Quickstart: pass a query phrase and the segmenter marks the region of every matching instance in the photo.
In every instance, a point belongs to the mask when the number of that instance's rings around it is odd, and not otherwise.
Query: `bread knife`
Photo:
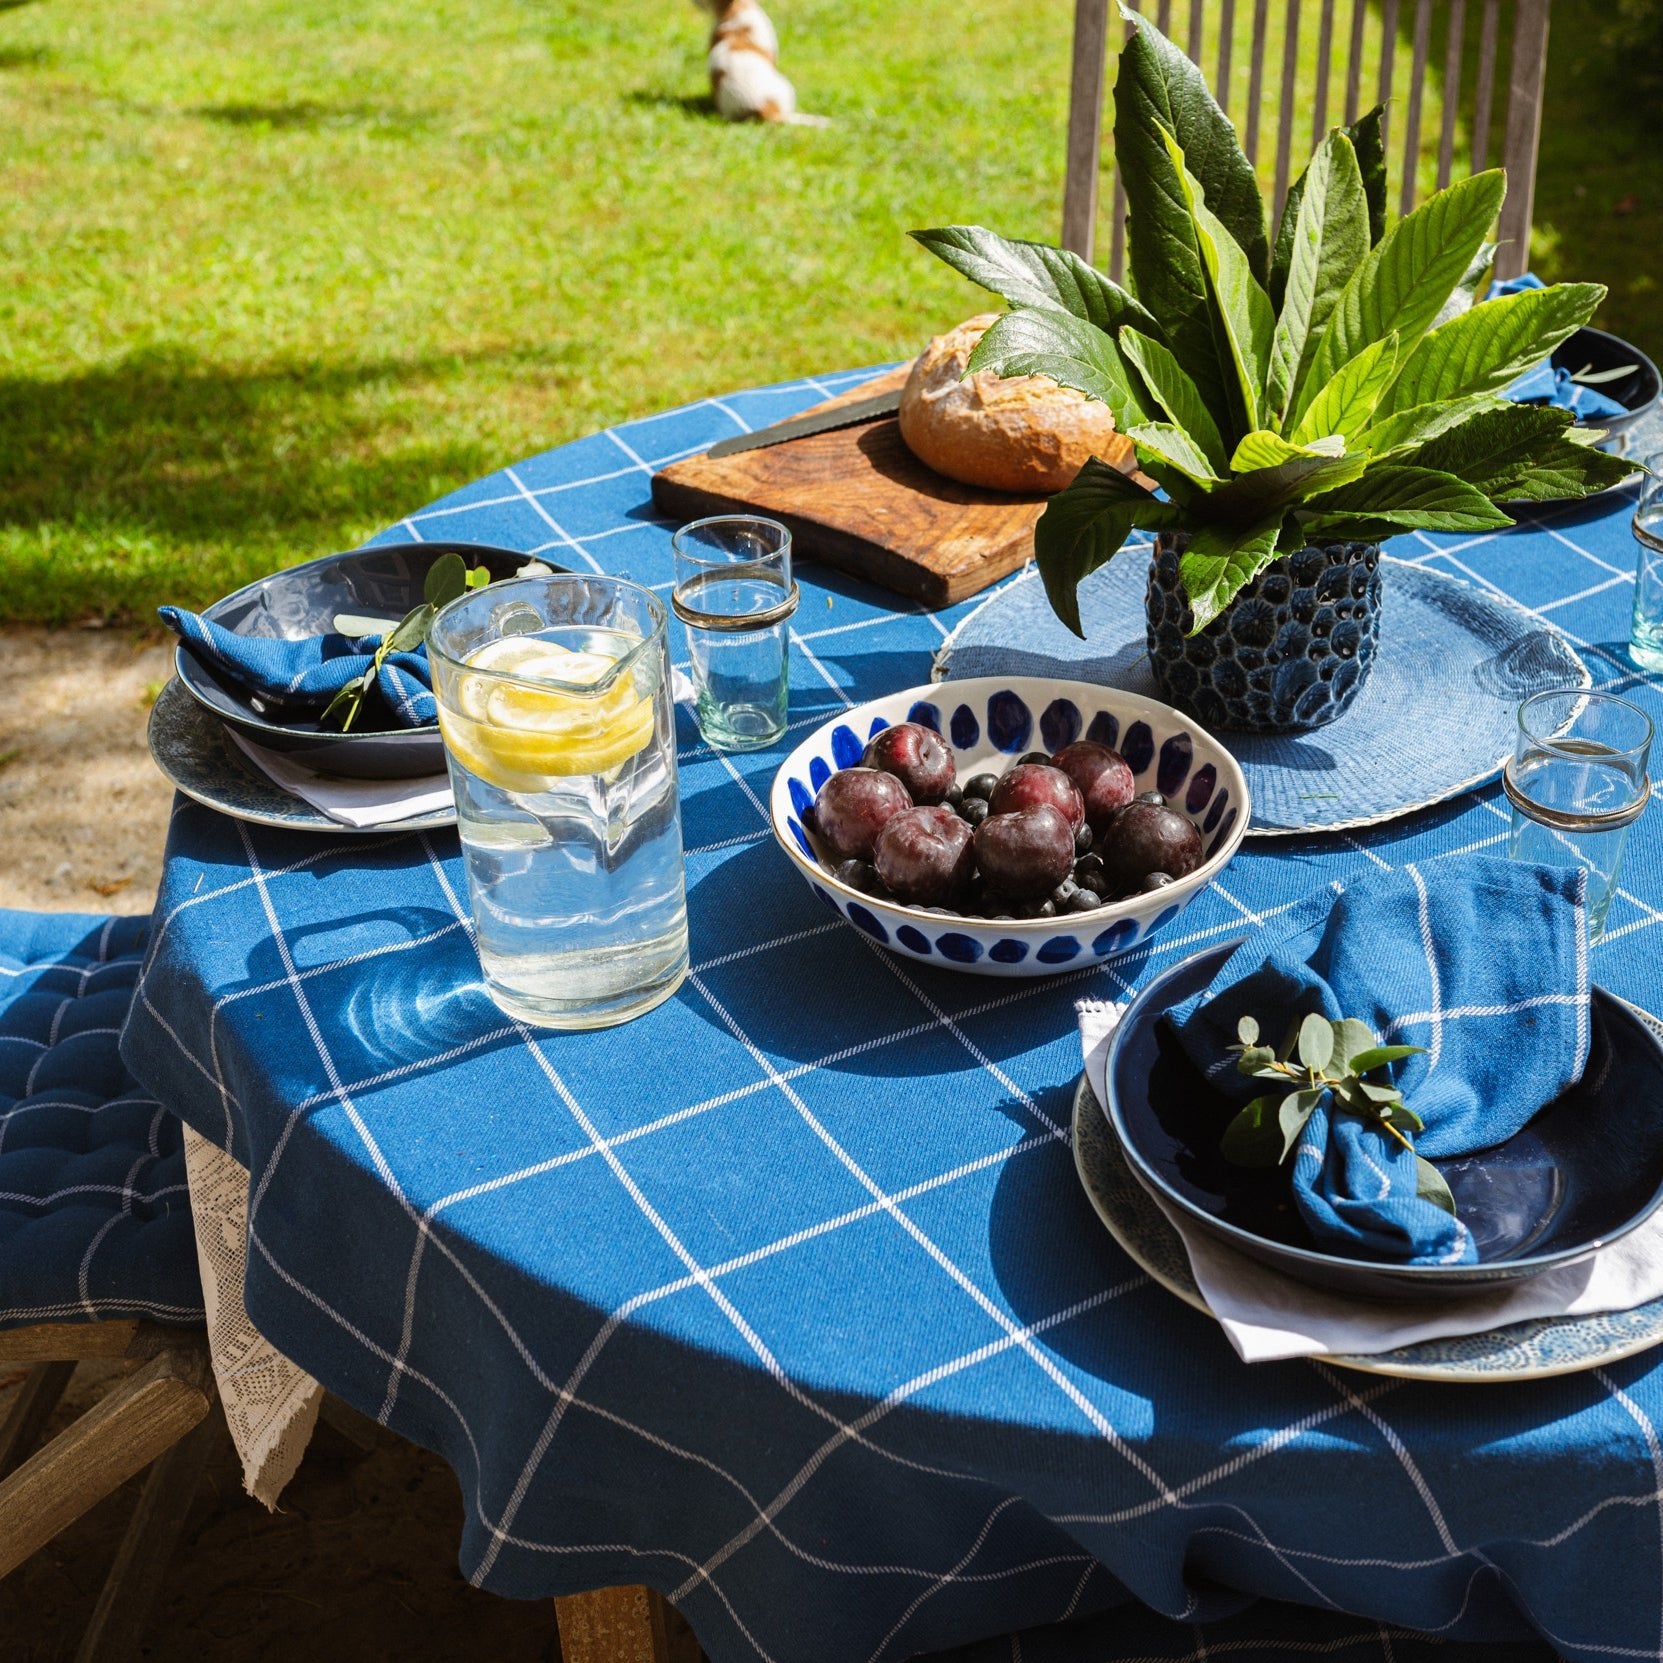
[[[894,414],[899,408],[901,393],[897,389],[833,408],[789,419],[759,430],[727,438],[712,446],[706,454],[711,458],[718,458],[868,422]]]

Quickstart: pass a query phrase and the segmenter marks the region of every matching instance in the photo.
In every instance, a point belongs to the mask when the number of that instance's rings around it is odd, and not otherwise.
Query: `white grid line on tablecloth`
[[[516,488],[522,498],[555,534],[558,543],[574,551],[586,561],[595,574],[602,574],[604,569],[596,558],[567,532],[530,490],[526,486],[512,466],[503,468],[502,473]]]

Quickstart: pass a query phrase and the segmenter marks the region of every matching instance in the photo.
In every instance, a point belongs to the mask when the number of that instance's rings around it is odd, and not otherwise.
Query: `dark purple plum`
[[[1048,764],[1020,763],[1005,774],[989,799],[990,814],[996,817],[1026,810],[1042,804],[1052,806],[1068,820],[1070,830],[1071,850],[1073,839],[1085,822],[1086,809],[1082,796],[1066,773]]]
[[[1133,801],[1118,812],[1098,840],[1095,851],[1102,858],[1105,875],[1112,893],[1127,894],[1139,891],[1152,874],[1163,873],[1174,880],[1187,876],[1202,863],[1202,840],[1192,823],[1181,813],[1154,804]]]
[[[989,816],[974,833],[975,859],[989,888],[1013,900],[1037,900],[1050,894],[1072,870],[1074,859],[1074,831],[1065,815],[1049,802]]]
[[[1118,751],[1094,741],[1080,739],[1058,751],[1053,758],[1053,766],[1068,775],[1084,799],[1086,821],[1098,835],[1115,812],[1133,799],[1136,787],[1132,771]]]
[[[814,805],[820,833],[838,862],[850,859],[871,860],[876,836],[890,817],[913,806],[905,786],[892,774],[857,766],[834,773],[821,788]]]
[[[909,905],[931,906],[964,898],[975,868],[974,835],[969,825],[949,807],[920,806],[903,810],[886,821],[874,844],[874,862],[880,879],[897,899]]]
[[[955,783],[956,771],[951,751],[936,732],[920,724],[908,722],[894,725],[879,732],[868,744],[862,758],[862,766],[882,771],[898,778],[918,805],[931,806],[943,802]]]

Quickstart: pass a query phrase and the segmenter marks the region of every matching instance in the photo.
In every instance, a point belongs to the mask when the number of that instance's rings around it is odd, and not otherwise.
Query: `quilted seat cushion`
[[[182,1124],[133,1081],[119,1060],[118,1043],[142,962],[148,920],[0,911],[0,1328],[140,1315],[178,1324],[202,1320],[202,1303],[184,1162]]]

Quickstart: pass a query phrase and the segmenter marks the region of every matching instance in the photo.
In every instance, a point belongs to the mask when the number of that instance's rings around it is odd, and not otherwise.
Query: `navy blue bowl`
[[[332,632],[334,616],[344,613],[398,620],[421,602],[427,571],[442,553],[460,553],[472,567],[484,565],[494,581],[512,576],[533,557],[521,552],[461,542],[409,543],[376,546],[322,557],[269,574],[211,605],[202,616],[240,635],[292,640]],[[176,671],[184,687],[203,707],[258,745],[288,754],[309,769],[345,777],[373,779],[417,778],[442,773],[446,765],[438,727],[342,734],[267,708],[259,698],[219,675],[183,642],[176,650]]]
[[[1107,1062],[1107,1115],[1137,1178],[1151,1193],[1216,1242],[1300,1281],[1349,1296],[1398,1300],[1488,1290],[1576,1263],[1644,1222],[1663,1202],[1663,1042],[1629,1007],[1599,987],[1593,989],[1590,1057],[1581,1081],[1545,1108],[1511,1139],[1479,1153],[1434,1161],[1452,1191],[1459,1215],[1474,1237],[1480,1261],[1472,1266],[1408,1266],[1347,1258],[1314,1248],[1293,1204],[1286,1167],[1266,1171],[1235,1166],[1219,1154],[1219,1138],[1236,1108],[1205,1082],[1183,1051],[1164,1013],[1209,985],[1238,943],[1230,942],[1186,959],[1150,983],[1130,1004],[1115,1034]]]
[[[1577,373],[1588,367],[1597,372],[1633,365],[1632,373],[1614,382],[1598,384],[1597,391],[1625,406],[1623,415],[1594,418],[1580,425],[1599,427],[1609,435],[1600,447],[1619,455],[1627,455],[1631,442],[1631,430],[1663,402],[1663,380],[1655,363],[1625,339],[1591,327],[1582,327],[1551,353],[1552,365]]]

